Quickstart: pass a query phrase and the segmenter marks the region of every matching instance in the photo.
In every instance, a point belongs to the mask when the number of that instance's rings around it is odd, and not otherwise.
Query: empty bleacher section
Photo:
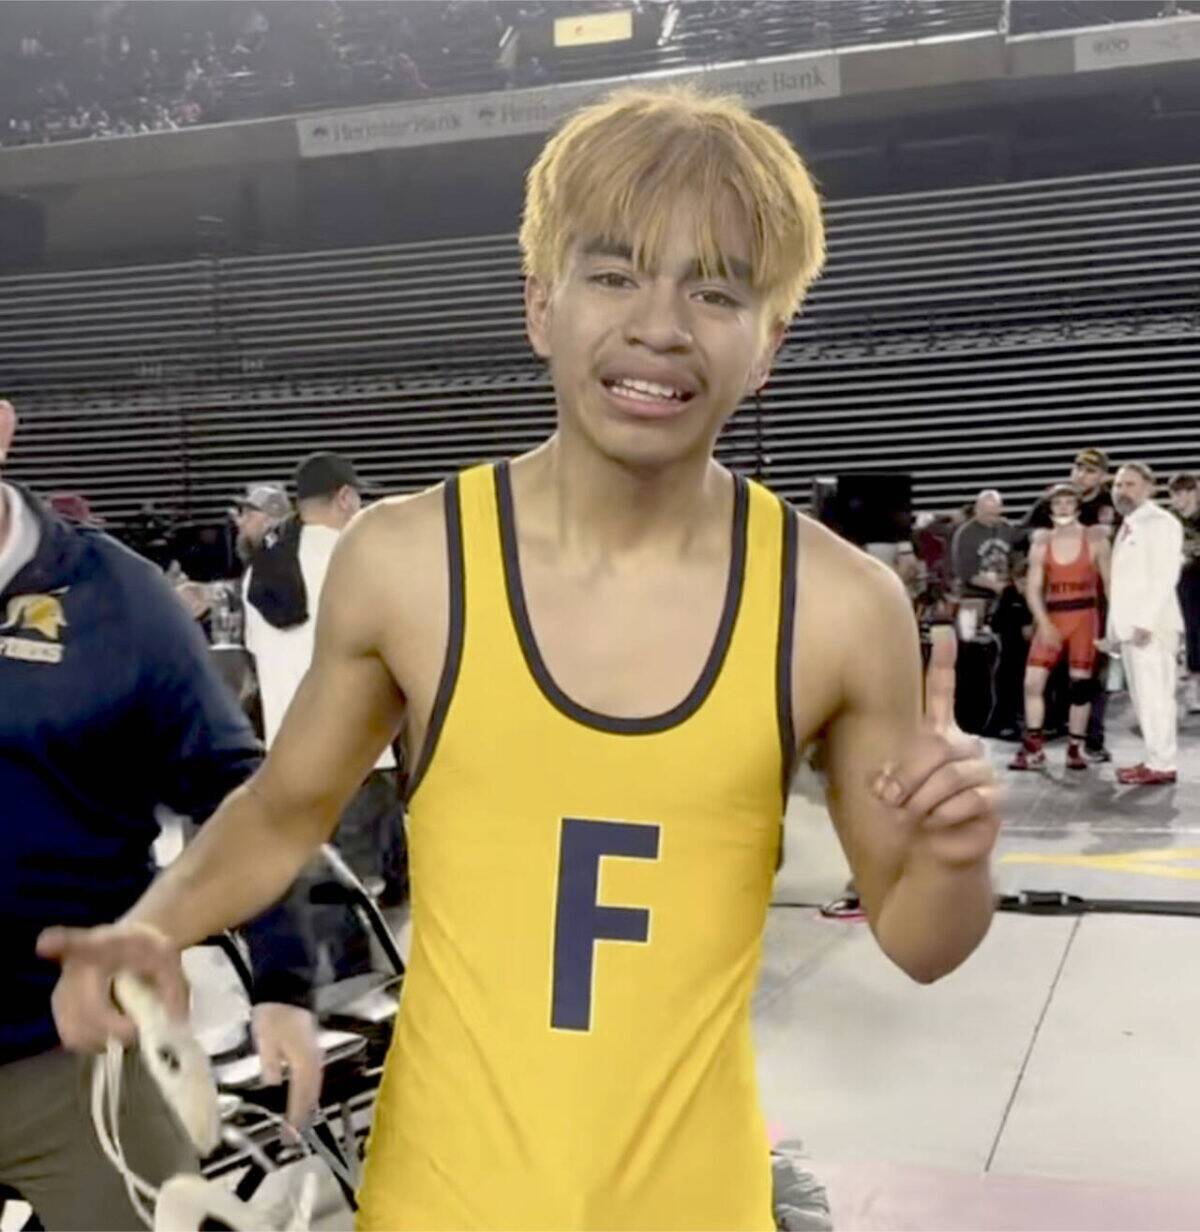
[[[1194,6],[1177,0],[1011,0],[1009,27],[1014,34],[1067,30],[1168,17],[1195,10]]]
[[[759,415],[748,405],[728,429],[722,456],[804,503],[814,476],[858,469],[914,470],[918,507],[945,508],[994,483],[1018,506],[1057,476],[1080,444],[1102,444],[1117,457],[1143,457],[1165,469],[1200,466],[1200,165],[840,202],[830,205],[831,264],[783,349]],[[413,490],[473,461],[524,449],[546,435],[553,421],[552,389],[524,342],[516,241],[506,235],[389,247],[0,279],[0,387],[17,402],[24,421],[10,474],[40,487],[82,489],[105,516],[122,522],[147,499],[194,517],[215,517],[238,484],[283,476],[303,451],[321,444],[344,449],[392,491]]]
[[[169,4],[117,4],[68,0],[53,4],[14,0],[0,5],[0,144],[17,145],[125,135],[305,111],[552,84],[837,47],[925,39],[1000,29],[1002,0],[636,0],[623,4],[569,3],[494,3],[487,0],[406,0],[404,4],[348,0],[338,3],[280,0],[264,3],[182,0]],[[552,34],[554,18],[617,9],[630,12],[629,38],[615,43],[556,46]]]

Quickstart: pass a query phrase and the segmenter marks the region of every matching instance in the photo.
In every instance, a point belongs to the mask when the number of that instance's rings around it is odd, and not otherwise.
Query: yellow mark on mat
[[[1191,864],[1200,865],[1200,847],[1172,848],[1110,853],[1099,855],[1012,852],[1001,856],[1001,864],[1029,864],[1056,865],[1163,878],[1200,880],[1200,867]]]

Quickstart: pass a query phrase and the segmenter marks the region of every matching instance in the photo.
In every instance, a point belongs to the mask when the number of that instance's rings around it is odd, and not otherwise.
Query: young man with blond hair
[[[457,475],[435,490],[375,505],[340,541],[320,610],[315,660],[260,774],[231,798],[184,857],[112,931],[49,933],[41,947],[64,962],[56,1003],[66,1038],[91,1049],[122,1024],[105,1000],[115,966],[144,970],[177,1009],[183,1001],[176,951],[273,899],[330,831],[345,799],[398,728],[413,759],[409,822],[414,928],[411,966],[372,1133],[359,1218],[361,1228],[772,1228],[768,1141],[758,1101],[749,1015],[792,765],[806,743],[824,739],[831,810],[878,944],[913,979],[929,983],[957,967],[986,935],[994,906],[988,861],[998,828],[991,766],[952,723],[953,669],[939,639],[923,721],[918,637],[904,590],[889,570],[713,461],[714,441],[741,401],[763,385],[787,326],[825,257],[820,206],[808,172],[786,138],[733,101],[682,90],[626,90],[569,118],[530,171],[523,229],[528,337],[550,367],[557,398],[557,432],[531,454]]]

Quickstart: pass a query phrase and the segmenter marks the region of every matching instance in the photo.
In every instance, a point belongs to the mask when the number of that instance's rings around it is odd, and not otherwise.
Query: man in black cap
[[[315,452],[297,466],[294,477],[298,515],[291,518],[285,491],[273,485],[260,485],[247,492],[249,507],[241,514],[249,532],[257,531],[262,518],[268,522],[248,558],[249,567],[245,579],[246,610],[245,649],[254,656],[259,680],[265,742],[269,748],[312,657],[315,616],[329,561],[341,531],[361,508],[364,485],[352,464],[337,453]],[[255,505],[254,497],[265,498]]]
[[[374,491],[348,459],[336,453],[321,451],[306,456],[295,469],[294,482],[298,515],[275,525],[251,560],[246,580],[245,648],[254,656],[259,685],[265,744],[271,746],[293,697],[312,660],[316,616],[328,566],[341,532],[362,507],[362,494]],[[403,893],[405,879],[400,869],[399,788],[395,756],[387,748],[346,810],[335,841],[355,872],[365,879],[384,877],[384,901],[396,901]]]

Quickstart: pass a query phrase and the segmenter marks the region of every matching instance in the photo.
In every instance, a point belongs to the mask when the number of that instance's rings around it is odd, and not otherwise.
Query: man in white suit
[[[1176,655],[1184,625],[1176,591],[1182,560],[1182,528],[1177,519],[1154,503],[1155,479],[1150,467],[1136,462],[1120,467],[1113,485],[1113,500],[1124,520],[1113,547],[1111,571],[1112,588],[1106,639],[1114,652],[1119,651],[1146,748],[1146,761],[1117,771],[1118,781],[1126,785],[1151,786],[1176,782]]]

